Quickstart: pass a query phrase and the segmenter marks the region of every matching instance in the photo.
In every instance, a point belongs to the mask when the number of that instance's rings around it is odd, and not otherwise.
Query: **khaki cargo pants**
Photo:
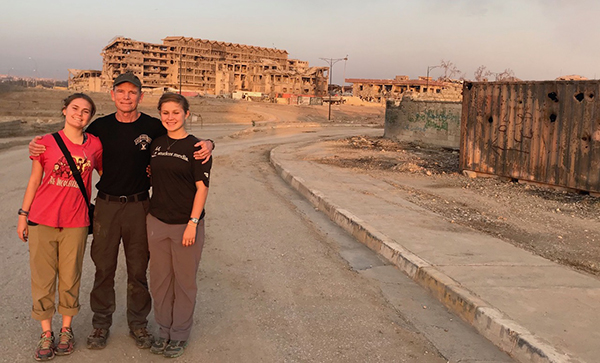
[[[63,315],[74,316],[78,313],[80,308],[79,299],[80,282],[86,242],[88,234],[88,227],[70,228],[58,228],[41,225],[29,226],[29,242],[31,277],[31,287],[33,304],[32,309],[32,317],[36,320],[42,320],[51,319],[56,310],[55,303],[55,296],[58,282],[58,312]]]

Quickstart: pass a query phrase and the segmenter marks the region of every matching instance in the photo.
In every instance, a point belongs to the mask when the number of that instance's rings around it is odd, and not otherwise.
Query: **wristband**
[[[29,212],[24,210],[21,207],[18,211],[18,215],[27,216],[28,216]]]
[[[213,147],[212,151],[213,150],[214,150],[216,145],[214,141],[211,139],[206,139],[206,141],[210,141],[212,143]]]

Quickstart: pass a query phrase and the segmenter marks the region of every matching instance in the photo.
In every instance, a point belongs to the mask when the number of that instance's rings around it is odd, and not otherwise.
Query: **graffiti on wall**
[[[448,131],[450,124],[455,125],[460,125],[460,115],[444,110],[426,110],[424,111],[408,115],[408,122],[414,124],[418,124],[417,128],[421,131],[424,131],[430,129]]]
[[[513,147],[500,145],[500,139],[504,145],[506,145],[508,141],[511,137],[508,133],[510,120],[507,114],[505,117],[503,123],[497,127],[497,133],[492,142],[492,150],[499,155],[503,151],[509,151],[519,153],[529,154],[531,146],[530,142],[533,138],[532,122],[533,116],[530,112],[516,114],[514,129],[511,130],[513,142]],[[493,121],[491,117],[489,122],[492,123]],[[545,139],[541,141],[545,144]],[[527,127],[524,125],[530,125]]]

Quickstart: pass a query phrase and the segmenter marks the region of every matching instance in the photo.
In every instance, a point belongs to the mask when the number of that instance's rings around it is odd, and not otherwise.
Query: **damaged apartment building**
[[[346,83],[352,83],[352,91],[353,95],[367,101],[372,101],[381,102],[387,99],[400,99],[405,92],[438,94],[441,93],[460,93],[462,85],[459,81],[454,82],[436,81],[433,79],[421,76],[417,79],[411,79],[407,76],[397,76],[393,79],[346,79]]]
[[[322,96],[327,93],[328,81],[328,67],[309,67],[308,62],[294,59],[288,59],[288,52],[280,49],[252,46],[178,36],[170,36],[163,39],[161,44],[156,44],[132,40],[124,37],[116,37],[102,50],[103,64],[103,71],[83,70],[70,70],[69,88],[74,90],[107,91],[112,87],[112,80],[119,74],[130,71],[140,78],[145,88],[167,90],[182,90],[188,92],[216,95],[230,94],[235,91],[259,92],[273,98],[281,94],[311,95]]]

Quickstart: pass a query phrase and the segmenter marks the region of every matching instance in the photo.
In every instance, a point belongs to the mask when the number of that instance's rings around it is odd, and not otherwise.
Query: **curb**
[[[560,351],[544,340],[538,337],[483,300],[429,263],[363,221],[348,211],[341,208],[331,201],[322,192],[310,188],[302,178],[295,176],[285,168],[278,154],[281,146],[270,150],[270,161],[281,178],[333,221],[359,241],[386,259],[431,293],[450,310],[474,327],[482,335],[503,351],[519,362],[552,363],[585,363],[580,360]]]

